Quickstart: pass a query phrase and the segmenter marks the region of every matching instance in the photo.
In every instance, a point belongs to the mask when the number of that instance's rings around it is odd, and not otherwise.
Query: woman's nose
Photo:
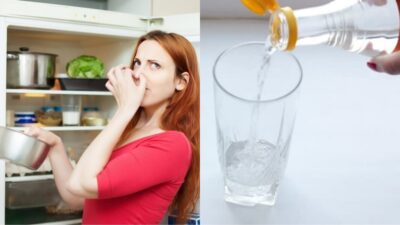
[[[145,73],[143,66],[139,66],[135,68],[132,72],[132,73],[134,77],[134,78],[139,79],[141,73],[144,77],[145,75],[144,71]]]

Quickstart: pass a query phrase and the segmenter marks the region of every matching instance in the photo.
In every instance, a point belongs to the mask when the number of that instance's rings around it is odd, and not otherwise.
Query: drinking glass
[[[62,117],[63,125],[66,126],[78,126],[80,125],[81,111],[82,100],[81,96],[75,95],[64,95],[66,96],[62,96],[61,101],[62,99]]]
[[[295,56],[287,52],[276,52],[269,57],[263,42],[250,42],[238,45],[226,50],[219,55],[213,67],[215,104],[218,140],[218,152],[220,164],[223,172],[225,189],[225,200],[239,205],[253,206],[257,204],[274,205],[280,181],[284,173],[288,157],[289,147],[295,120],[296,104],[298,100],[299,88],[302,78],[302,68]]]

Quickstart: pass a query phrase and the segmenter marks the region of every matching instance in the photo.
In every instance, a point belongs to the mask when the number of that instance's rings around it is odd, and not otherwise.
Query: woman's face
[[[167,100],[174,94],[176,86],[175,72],[176,68],[172,58],[162,47],[159,43],[153,40],[146,40],[140,44],[133,62],[133,71],[139,74],[143,74],[146,79],[146,89],[141,106],[146,107],[156,105]]]

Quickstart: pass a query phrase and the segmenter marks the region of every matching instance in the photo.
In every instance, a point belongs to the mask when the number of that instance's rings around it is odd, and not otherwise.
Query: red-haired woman
[[[178,215],[178,222],[182,223],[195,208],[199,195],[199,75],[197,59],[193,46],[183,37],[177,34],[153,31],[139,38],[130,65],[113,67],[108,73],[109,80],[106,85],[116,100],[118,108],[115,114],[108,124],[85,150],[75,168],[70,164],[61,139],[52,133],[36,127],[29,127],[24,133],[38,138],[52,146],[49,156],[58,190],[64,201],[74,207],[83,207],[83,224],[158,224],[168,209],[175,210]]]

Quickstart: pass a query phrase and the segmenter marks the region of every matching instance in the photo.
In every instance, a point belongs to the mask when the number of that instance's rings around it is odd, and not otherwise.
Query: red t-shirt
[[[127,144],[113,151],[109,161],[106,165],[101,173],[97,176],[98,188],[98,199],[86,199],[83,212],[83,224],[159,224],[173,200],[177,192],[183,183],[191,162],[192,153],[190,143],[186,137],[182,132],[174,131],[167,131],[162,133],[151,135],[137,140]]]

